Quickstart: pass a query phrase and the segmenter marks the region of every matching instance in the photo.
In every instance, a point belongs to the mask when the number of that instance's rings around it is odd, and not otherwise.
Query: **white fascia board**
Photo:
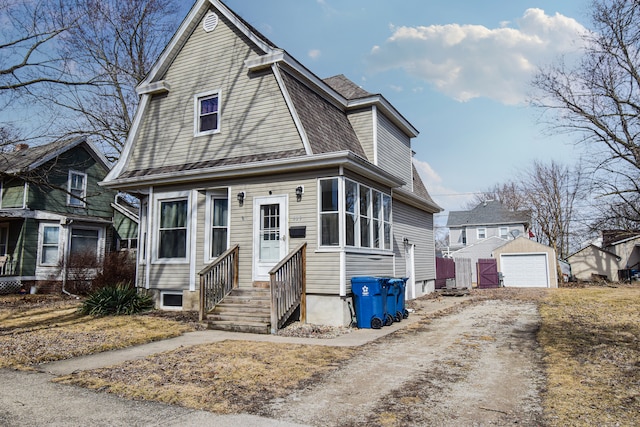
[[[131,220],[139,224],[139,217],[136,215],[130,212],[119,205],[115,203],[111,203],[111,207],[115,210],[116,210]]]
[[[357,99],[348,101],[347,106],[350,109],[364,108],[365,107],[376,106],[390,117],[391,121],[400,127],[409,137],[414,138],[419,135],[419,131],[405,118],[381,95],[374,95],[366,98]]]
[[[245,60],[245,65],[249,71],[253,72],[268,68],[277,63],[284,61],[285,51],[278,49],[269,54],[262,55],[255,58]]]
[[[393,188],[405,185],[404,181],[375,166],[349,151],[343,151],[293,158],[269,160],[254,163],[212,167],[208,169],[161,173],[148,176],[118,179],[102,183],[107,187],[123,189],[134,189],[149,185],[178,184],[214,179],[254,176],[279,173],[291,173],[305,171],[314,168],[337,167],[344,167],[381,184]]]
[[[301,122],[286,86],[283,81],[281,73],[279,68],[277,64],[272,64],[271,67],[277,82],[283,95],[285,102],[294,121],[295,125],[302,140],[305,151],[308,156],[313,154],[305,129]]]

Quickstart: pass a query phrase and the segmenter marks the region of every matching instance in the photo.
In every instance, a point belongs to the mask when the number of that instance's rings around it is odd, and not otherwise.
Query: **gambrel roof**
[[[448,216],[447,227],[480,226],[487,225],[530,224],[532,214],[528,211],[512,211],[504,207],[502,202],[495,200],[490,200],[481,203],[471,210],[465,211],[451,211]]]
[[[413,172],[413,184],[403,182],[411,178],[410,174],[402,178],[379,167],[367,155],[349,118],[349,112],[372,108],[387,119],[408,139],[416,137],[418,132],[382,95],[369,93],[342,75],[322,80],[283,50],[278,47],[219,0],[198,0],[194,5],[148,75],[138,86],[141,101],[120,160],[102,184],[125,190],[147,185],[193,181],[206,177],[235,176],[300,170],[312,166],[344,166],[396,190],[406,183],[414,192],[402,189],[406,197],[416,199],[421,208],[436,212],[441,209],[432,200],[417,173]],[[249,49],[241,58],[240,75],[260,76],[272,75],[279,92],[277,99],[285,104],[302,144],[298,148],[289,141],[289,146],[280,146],[272,151],[244,152],[229,150],[222,154],[209,152],[205,149],[189,149],[201,154],[194,156],[184,156],[184,160],[163,163],[131,160],[145,117],[145,111],[152,108],[152,100],[170,94],[179,79],[174,75],[173,80],[166,77],[204,18],[213,9],[218,16]],[[166,134],[158,130],[157,137],[162,139]]]

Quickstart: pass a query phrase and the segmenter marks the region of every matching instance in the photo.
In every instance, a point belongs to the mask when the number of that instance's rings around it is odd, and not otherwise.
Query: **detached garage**
[[[555,252],[551,247],[535,242],[524,237],[519,237],[494,250],[492,255],[497,261],[498,272],[502,272],[504,287],[557,287],[556,257]]]

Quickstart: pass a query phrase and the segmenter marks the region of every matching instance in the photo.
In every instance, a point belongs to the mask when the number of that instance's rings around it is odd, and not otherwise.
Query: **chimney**
[[[29,145],[25,143],[18,143],[20,144],[16,144],[14,148],[14,152],[17,152],[25,150],[29,148]]]

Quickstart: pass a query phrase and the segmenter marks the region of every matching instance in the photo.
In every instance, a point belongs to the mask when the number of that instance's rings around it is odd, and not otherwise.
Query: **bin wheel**
[[[403,313],[399,311],[397,311],[394,320],[397,322],[401,322],[403,318]]]
[[[383,326],[382,321],[382,320],[376,317],[373,317],[371,321],[371,328],[374,329],[379,329]]]
[[[391,317],[391,314],[386,314],[385,319],[385,326],[389,326],[393,324],[394,320],[392,315]]]
[[[409,311],[405,309],[403,312],[403,318],[406,319],[409,317]]]

